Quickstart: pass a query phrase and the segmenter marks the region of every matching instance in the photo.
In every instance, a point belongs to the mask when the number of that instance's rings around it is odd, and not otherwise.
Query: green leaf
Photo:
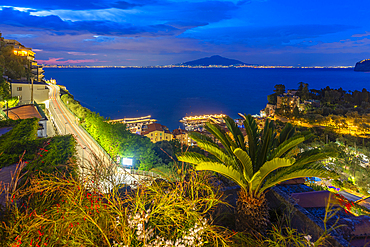
[[[270,178],[259,191],[260,194],[267,189],[281,182],[283,182],[291,179],[308,177],[312,177],[327,178],[329,177],[334,178],[338,175],[334,173],[326,170],[320,169],[319,170],[315,169],[303,169],[291,173],[287,173],[275,176]]]
[[[243,166],[243,174],[246,180],[249,182],[251,181],[253,174],[253,167],[252,162],[247,152],[239,148],[238,148],[234,150],[234,153],[240,161]]]
[[[294,137],[287,140],[282,143],[276,148],[271,156],[271,158],[278,158],[291,149],[297,146],[305,140],[305,139],[306,138],[297,136],[298,137]]]

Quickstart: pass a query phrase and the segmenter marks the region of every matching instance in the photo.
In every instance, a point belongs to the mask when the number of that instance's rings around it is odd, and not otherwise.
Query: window
[[[22,87],[17,87],[17,91],[22,91]]]

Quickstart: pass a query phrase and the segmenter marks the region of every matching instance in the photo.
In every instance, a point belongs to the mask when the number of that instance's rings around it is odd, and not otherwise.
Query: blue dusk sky
[[[246,63],[269,65],[334,66],[339,65],[354,66],[357,61],[370,57],[370,1],[318,0],[303,1],[299,0],[185,0],[174,1],[168,0],[52,0],[13,0],[0,2],[0,31],[6,39],[15,39],[36,52],[36,60],[44,64],[101,65],[135,65],[142,66],[174,64],[216,55],[239,60]]]

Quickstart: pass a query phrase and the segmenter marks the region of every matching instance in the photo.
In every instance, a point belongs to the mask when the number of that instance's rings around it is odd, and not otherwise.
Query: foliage
[[[32,119],[18,120],[8,120],[0,122],[8,123],[7,126],[14,126],[13,129],[0,137],[0,167],[16,164],[22,156],[27,165],[25,169],[28,171],[27,176],[41,171],[45,173],[52,173],[56,171],[56,169],[67,173],[74,172],[74,168],[67,165],[70,160],[74,158],[75,150],[75,140],[72,135],[62,136],[58,136],[51,138],[46,138],[36,139],[36,137],[38,126],[38,121],[37,117]]]
[[[324,167],[319,163],[314,162],[328,157],[328,153],[320,152],[320,150],[313,150],[295,155],[294,148],[299,144],[306,140],[307,137],[300,135],[294,135],[294,129],[289,124],[284,128],[278,137],[274,131],[274,123],[266,120],[264,131],[259,132],[255,120],[250,116],[243,116],[247,134],[247,140],[245,140],[240,130],[232,119],[228,117],[224,119],[228,129],[232,133],[231,137],[223,130],[215,124],[207,123],[205,128],[220,141],[224,148],[219,148],[210,138],[196,133],[191,133],[191,137],[198,142],[198,146],[202,148],[215,156],[217,160],[209,158],[193,153],[189,153],[182,156],[178,157],[179,160],[195,164],[198,170],[212,170],[220,173],[230,178],[239,184],[250,196],[258,198],[268,188],[280,182],[294,178],[301,177],[321,176],[326,177],[333,174],[328,173]],[[244,144],[248,141],[248,145]]]
[[[275,130],[274,123],[267,119],[263,130],[259,131],[255,120],[249,115],[242,115],[244,119],[244,124],[247,135],[245,138],[235,122],[229,117],[224,118],[227,127],[228,133],[216,124],[206,123],[205,128],[222,144],[223,148],[221,148],[210,138],[204,135],[193,132],[189,136],[196,141],[197,145],[215,157],[209,157],[191,152],[178,156],[178,160],[194,164],[197,170],[210,170],[221,174],[236,182],[241,188],[237,204],[239,225],[243,228],[255,229],[259,231],[263,230],[268,224],[267,205],[264,192],[271,187],[279,183],[290,179],[302,177],[326,177],[335,175],[327,170],[319,161],[324,159],[334,154],[315,149],[297,154],[297,146],[302,143],[309,137],[302,134],[295,135],[295,130],[291,124],[287,124],[278,136]]]
[[[5,246],[37,245],[42,246],[162,246],[201,246],[227,246],[230,242],[229,231],[213,225],[208,216],[216,206],[221,203],[219,192],[215,192],[207,182],[207,175],[192,173],[189,180],[172,184],[166,184],[154,182],[149,186],[142,184],[136,191],[121,193],[116,188],[106,195],[94,190],[86,190],[87,182],[80,180],[76,180],[72,177],[62,178],[56,176],[44,175],[30,180],[31,186],[16,190],[11,195],[12,201],[8,200],[6,208],[1,214],[0,239],[0,245]]]
[[[63,136],[56,136],[52,138],[48,139],[42,139],[38,142],[42,145],[38,145],[37,151],[34,159],[28,162],[28,164],[25,168],[29,176],[36,173],[41,172],[49,174],[55,173],[57,171],[67,174],[71,173],[75,175],[75,167],[70,164],[76,159],[75,157],[76,149],[75,151],[76,141],[72,135],[67,135]]]
[[[5,120],[0,121],[0,128],[3,127],[11,127],[15,126],[18,122],[23,121],[21,120],[18,119],[18,120],[7,119]]]
[[[86,130],[102,147],[112,158],[117,156],[134,158],[135,166],[136,167],[142,170],[149,170],[158,164],[158,158],[154,150],[154,144],[146,137],[133,134],[127,130],[125,125],[121,123],[109,123],[101,116],[80,105],[77,101],[73,99],[73,96],[68,93],[62,96],[61,99],[65,104],[76,116],[80,118],[82,125]],[[160,161],[158,165],[163,165]]]
[[[12,79],[19,79],[22,77],[26,76],[27,74],[26,70],[27,60],[21,57],[14,54],[13,49],[14,47],[10,46],[6,46],[4,40],[3,42],[2,38],[0,33],[0,65],[2,74]]]

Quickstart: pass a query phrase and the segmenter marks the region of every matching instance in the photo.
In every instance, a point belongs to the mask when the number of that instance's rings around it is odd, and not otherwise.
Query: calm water
[[[341,87],[345,90],[361,90],[365,88],[370,92],[370,73],[356,72],[351,69],[180,69],[57,69],[45,68],[45,75],[46,79],[55,78],[58,84],[64,85],[82,105],[103,116],[112,118],[135,117],[150,115],[164,125],[168,126],[171,130],[180,126],[179,120],[186,115],[213,114],[223,113],[236,118],[238,113],[257,114],[267,104],[267,95],[273,93],[275,84],[284,84],[287,89],[296,89],[301,81],[309,84],[309,89],[319,89],[329,86],[333,88]]]

